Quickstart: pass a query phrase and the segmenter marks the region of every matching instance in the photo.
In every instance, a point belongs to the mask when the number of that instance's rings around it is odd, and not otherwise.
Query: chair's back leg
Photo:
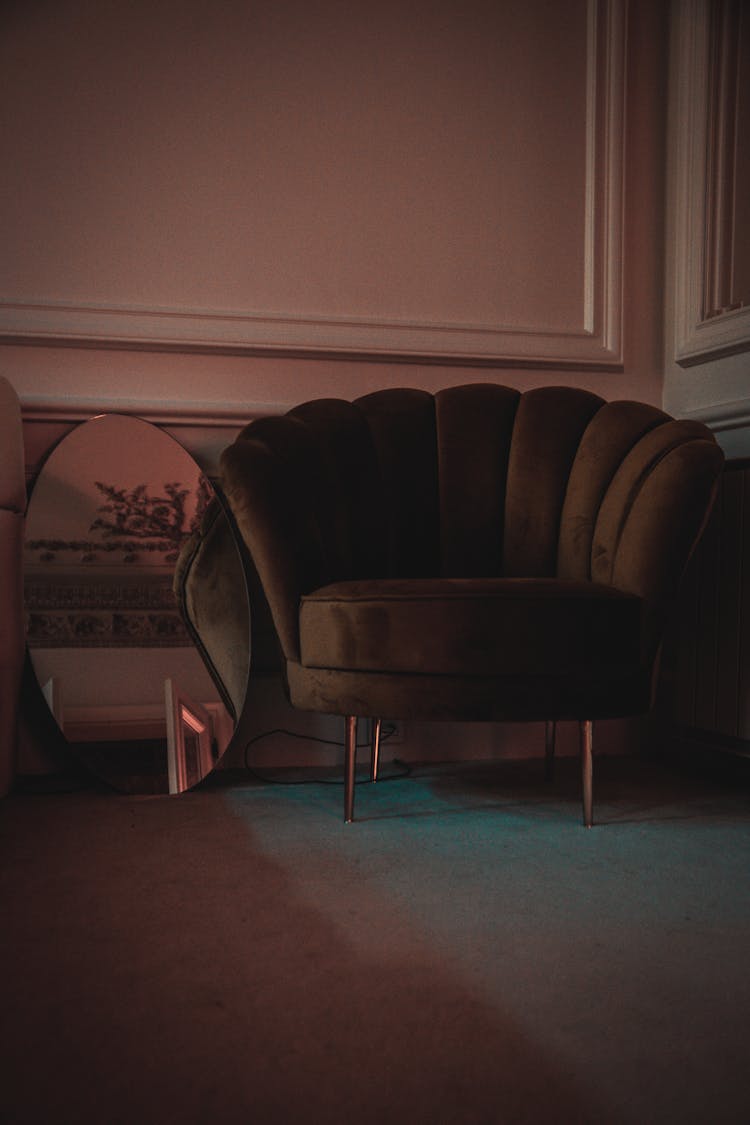
[[[380,746],[381,728],[381,721],[378,717],[371,719],[371,766],[370,777],[372,782],[376,782],[378,777]]]
[[[350,823],[353,819],[355,774],[357,739],[357,716],[347,716],[345,721],[346,725],[344,777],[345,797],[345,822]]]
[[[593,722],[589,720],[580,721],[582,782],[583,806],[583,823],[586,828],[593,827]]]

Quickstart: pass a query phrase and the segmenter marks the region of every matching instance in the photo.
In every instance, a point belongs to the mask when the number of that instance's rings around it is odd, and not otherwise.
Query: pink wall
[[[79,1],[60,10],[38,9],[11,29],[5,73],[15,92],[13,135],[16,159],[6,167],[0,291],[28,301],[43,298],[137,306],[449,322],[566,325],[576,317],[582,297],[585,72],[579,67],[586,36],[584,0],[561,5],[462,3],[303,4],[289,0],[269,4],[109,3]]]
[[[210,469],[242,421],[322,394],[352,398],[390,384],[434,389],[470,380],[492,380],[526,388],[546,383],[578,385],[611,397],[662,403],[663,228],[667,55],[666,0],[590,0],[502,2],[495,0],[385,0],[367,5],[342,1],[204,4],[198,0],[70,0],[65,4],[7,4],[0,15],[2,177],[0,184],[0,366],[22,397],[29,471],[69,424],[99,410],[126,410],[164,423]],[[470,756],[539,751],[538,734],[487,728],[468,745]],[[258,724],[280,725],[280,699],[264,714],[265,684],[258,698]],[[460,756],[461,735],[446,730],[450,756]],[[604,739],[611,748],[621,748],[624,726]],[[284,723],[307,726],[308,717],[283,715]],[[612,103],[619,85],[624,90],[620,116]],[[27,768],[39,750],[25,746]],[[599,87],[587,67],[597,62]]]
[[[608,211],[619,236],[613,317],[623,319],[617,357],[577,362],[588,282],[607,300],[609,288],[595,272],[607,186],[587,161],[587,107],[596,106],[599,130],[606,105],[589,101],[587,58],[607,70],[606,49],[586,43],[596,15],[598,35],[625,10],[618,0],[510,3],[345,4],[327,0],[312,7],[290,0],[272,5],[75,1],[65,5],[15,5],[1,17],[0,66],[7,87],[4,174],[0,188],[0,367],[19,390],[29,429],[62,412],[72,417],[114,407],[161,419],[185,413],[195,422],[187,441],[209,461],[235,420],[321,394],[351,397],[390,383],[433,389],[476,378],[526,387],[549,381],[587,386],[605,396],[662,401],[661,304],[666,38],[663,5],[636,0],[629,5],[622,133],[607,140],[624,158],[613,166],[623,184],[623,208]],[[461,332],[474,349],[491,340],[481,366],[461,362]],[[377,350],[394,351],[393,339],[406,340],[405,357],[393,363]],[[556,361],[543,351],[556,332],[563,342]],[[272,351],[257,354],[267,323],[271,317]]]

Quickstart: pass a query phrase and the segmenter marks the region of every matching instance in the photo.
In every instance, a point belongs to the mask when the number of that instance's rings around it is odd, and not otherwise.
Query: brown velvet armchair
[[[352,821],[357,718],[372,718],[372,778],[377,776],[381,719],[547,721],[547,761],[552,761],[556,720],[580,721],[584,825],[592,825],[592,720],[647,712],[662,631],[682,571],[708,517],[724,457],[709,430],[697,421],[676,421],[654,407],[633,402],[607,402],[593,393],[560,386],[520,391],[494,384],[471,384],[431,393],[392,388],[349,402],[324,398],[249,424],[221,457],[222,487],[262,582],[282,647],[289,699],[296,708],[345,716],[345,820]]]

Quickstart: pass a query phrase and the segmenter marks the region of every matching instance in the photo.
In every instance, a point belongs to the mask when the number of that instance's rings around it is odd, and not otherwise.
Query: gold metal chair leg
[[[345,752],[345,774],[344,778],[345,792],[345,822],[350,824],[353,820],[355,773],[357,740],[357,716],[347,716],[345,721],[346,725]]]
[[[591,720],[585,720],[580,722],[582,781],[583,807],[583,823],[586,828],[591,828],[593,824],[593,724]]]
[[[378,775],[380,747],[381,725],[381,720],[373,718],[371,721],[371,768],[370,777],[372,782],[376,782]]]
[[[556,721],[552,720],[547,720],[545,726],[545,778],[547,782],[551,782],[554,775],[554,764],[556,733]]]

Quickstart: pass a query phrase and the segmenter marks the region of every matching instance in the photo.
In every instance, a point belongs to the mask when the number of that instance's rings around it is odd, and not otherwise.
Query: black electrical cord
[[[249,775],[266,784],[294,785],[317,784],[328,784],[343,785],[343,778],[320,778],[284,779],[265,774],[250,766],[248,758],[251,747],[257,743],[272,736],[280,735],[324,745],[334,746],[343,749],[345,744],[340,740],[324,738],[317,736],[303,734],[284,728],[274,728],[256,735],[245,744],[244,753],[244,768]],[[392,760],[399,768],[400,772],[377,778],[378,782],[396,780],[411,776],[411,766],[397,759]],[[395,728],[389,728],[385,725],[385,731],[381,735],[381,745],[386,742]],[[357,749],[369,747],[369,742],[357,742]]]

